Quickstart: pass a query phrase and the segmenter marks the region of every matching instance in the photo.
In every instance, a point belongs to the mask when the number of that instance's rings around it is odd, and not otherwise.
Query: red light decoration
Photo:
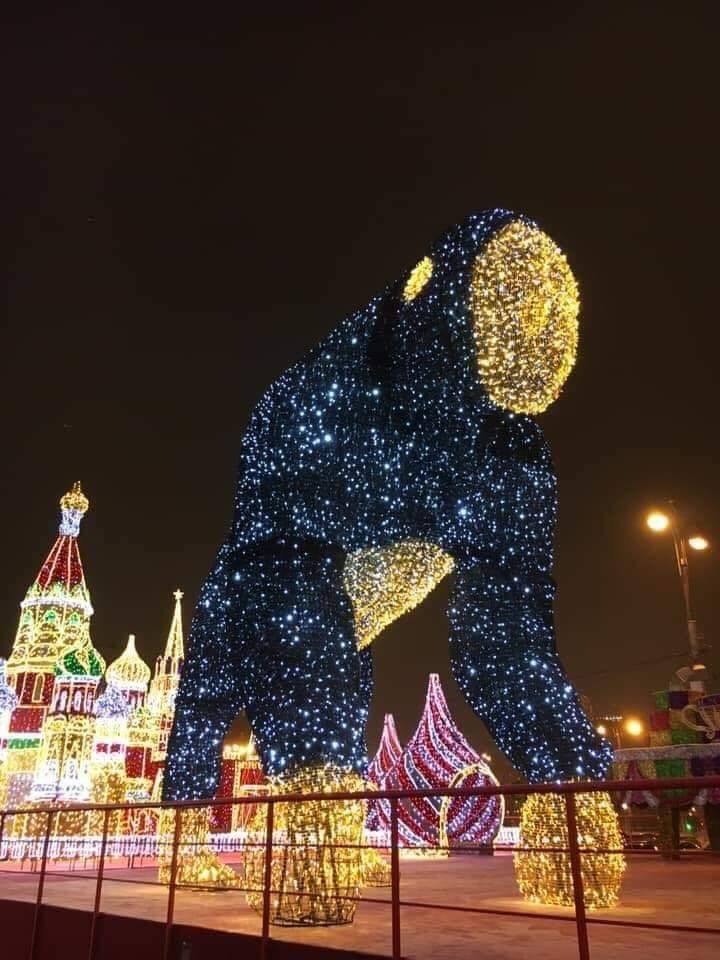
[[[386,776],[399,759],[402,753],[402,746],[398,737],[393,715],[389,713],[384,716],[383,730],[378,749],[367,770],[367,778],[370,784],[375,784],[380,790],[384,787]],[[368,812],[366,820],[366,828],[373,831],[381,829],[379,806],[378,801],[371,801],[368,806]]]
[[[488,766],[470,745],[451,717],[438,675],[430,674],[424,711],[415,733],[379,785],[387,789],[411,790],[449,787],[455,783],[465,787],[497,785],[497,780]],[[490,843],[501,826],[504,812],[503,798],[499,796],[455,798],[443,805],[442,797],[400,800],[398,807],[400,843],[407,848],[437,848],[446,837],[448,843]],[[390,803],[384,799],[376,803],[378,823],[381,829],[390,829]]]

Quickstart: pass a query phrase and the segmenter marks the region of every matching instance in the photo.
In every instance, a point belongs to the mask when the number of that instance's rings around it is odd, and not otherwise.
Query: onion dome
[[[385,779],[390,770],[400,758],[402,751],[402,747],[399,741],[393,715],[389,713],[384,716],[383,730],[377,752],[368,766],[367,773],[367,780],[382,790]],[[366,826],[368,830],[377,830],[382,828],[382,816],[379,801],[371,800],[368,804],[368,810],[366,820]]]
[[[145,690],[150,680],[151,670],[138,654],[135,645],[135,636],[130,633],[125,650],[116,660],[111,663],[106,672],[106,678],[108,685],[113,684],[120,688],[140,690]]]
[[[389,713],[384,716],[384,724],[379,747],[373,759],[368,766],[367,775],[368,780],[380,787],[382,787],[385,776],[398,760],[402,752],[402,747],[399,741],[393,715]]]
[[[430,674],[424,711],[417,728],[398,760],[386,775],[383,784],[385,789],[415,790],[442,787],[476,787],[497,785],[498,781],[482,758],[469,744],[452,719],[437,674]],[[407,799],[400,801],[398,808],[399,832],[404,846],[439,846],[451,841],[485,843],[492,840],[502,823],[504,808],[502,796],[455,798],[446,801],[441,797]],[[381,826],[389,827],[389,803],[379,800]]]
[[[14,688],[7,683],[5,673],[5,660],[0,657],[0,715],[12,713],[18,702],[18,698]]]
[[[92,645],[85,645],[70,650],[61,657],[55,667],[55,676],[66,675],[98,678],[102,676],[105,670],[105,661],[99,653]]]
[[[100,718],[121,719],[127,718],[131,712],[131,708],[122,692],[115,684],[109,683],[104,691],[97,699],[95,705],[95,715]]]

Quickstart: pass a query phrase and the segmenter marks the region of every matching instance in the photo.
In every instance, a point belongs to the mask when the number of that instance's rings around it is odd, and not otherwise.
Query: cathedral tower
[[[44,725],[55,691],[56,666],[70,652],[81,655],[90,648],[90,618],[93,612],[78,547],[79,525],[90,504],[78,481],[60,500],[61,520],[56,541],[22,602],[18,629],[6,669],[8,682],[16,692],[18,703],[12,714],[8,733],[6,771],[8,788],[7,801],[9,806],[20,805],[28,799],[35,769],[40,756]]]

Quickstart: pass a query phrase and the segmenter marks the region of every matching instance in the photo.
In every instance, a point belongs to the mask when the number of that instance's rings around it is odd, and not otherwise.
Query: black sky
[[[108,659],[118,653],[131,630],[148,660],[165,638],[175,586],[186,590],[186,618],[230,517],[239,436],[262,390],[348,313],[410,267],[439,232],[471,211],[502,205],[534,216],[566,251],[582,288],[581,356],[563,396],[540,421],[551,443],[560,480],[560,522],[557,539],[558,643],[571,675],[599,712],[641,710],[683,660],[670,655],[685,648],[682,605],[669,543],[644,533],[643,508],[673,495],[720,541],[717,375],[717,25],[712,3],[581,4],[489,5],[382,4],[274,3],[266,11],[223,16],[208,4],[182,22],[175,6],[151,23],[80,9],[14,23],[5,32],[4,179],[11,236],[8,312],[0,362],[3,515],[0,590],[1,655],[10,650],[20,602],[55,534],[57,498],[79,477],[91,501],[80,544],[94,605],[93,640]],[[458,720],[478,747],[488,741],[449,678],[443,587],[421,609],[397,624],[376,643],[376,691],[369,738],[373,746],[384,710],[394,710],[403,737],[415,727],[429,670],[439,670]],[[717,551],[699,558],[693,570],[697,609],[710,642],[720,631]]]

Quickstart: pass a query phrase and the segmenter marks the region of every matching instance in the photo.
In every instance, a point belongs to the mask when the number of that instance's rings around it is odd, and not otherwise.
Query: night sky
[[[471,211],[502,205],[531,215],[564,248],[581,286],[581,357],[561,397],[540,419],[554,454],[561,493],[556,565],[558,645],[572,679],[600,713],[642,711],[685,659],[683,604],[669,540],[644,530],[644,508],[672,496],[720,544],[717,372],[717,27],[710,3],[536,4],[529,16],[488,11],[489,5],[434,5],[435,16],[417,5],[305,3],[227,18],[202,5],[183,23],[176,7],[153,23],[79,11],[19,22],[5,31],[4,84],[11,105],[3,127],[5,208],[11,234],[8,311],[0,350],[2,539],[0,594],[0,654],[7,655],[17,626],[18,605],[56,535],[58,498],[79,477],[92,504],[79,541],[94,607],[92,639],[108,660],[119,653],[130,631],[149,661],[165,640],[176,586],[185,590],[185,622],[229,522],[240,436],[264,388],[350,312],[411,268],[439,233]],[[376,685],[369,734],[373,750],[385,710],[395,712],[401,737],[409,736],[418,720],[429,671],[440,671],[456,719],[478,749],[490,744],[483,727],[463,703],[448,670],[445,583],[420,608],[391,627],[374,643]],[[694,599],[717,671],[720,614],[718,550],[693,558]]]

